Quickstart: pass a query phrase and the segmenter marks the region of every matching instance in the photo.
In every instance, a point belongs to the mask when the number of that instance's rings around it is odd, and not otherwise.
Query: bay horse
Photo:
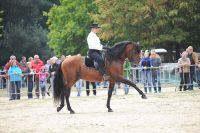
[[[57,103],[61,102],[61,103],[59,107],[57,107],[57,112],[59,112],[64,106],[64,98],[66,98],[67,108],[69,112],[70,110],[70,114],[74,114],[75,113],[73,109],[71,108],[69,100],[71,89],[71,88],[79,79],[83,79],[92,82],[102,82],[103,78],[99,71],[93,68],[88,67],[85,65],[84,58],[79,55],[75,55],[67,58],[60,64],[55,74],[54,83],[54,102]],[[108,94],[106,107],[108,108],[108,112],[113,112],[113,111],[110,106],[110,102],[115,83],[120,82],[131,86],[135,88],[141,96],[144,99],[148,98],[146,96],[135,84],[128,80],[123,77],[123,65],[124,61],[128,58],[129,61],[138,64],[140,60],[140,50],[138,45],[137,44],[130,41],[125,41],[117,43],[112,47],[105,51],[105,67],[107,74],[111,77],[108,79],[109,83]]]

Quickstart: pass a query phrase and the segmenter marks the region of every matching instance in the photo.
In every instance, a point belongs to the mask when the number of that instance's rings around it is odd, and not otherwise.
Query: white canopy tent
[[[158,53],[167,53],[167,50],[162,48],[158,49],[155,49],[155,52]]]

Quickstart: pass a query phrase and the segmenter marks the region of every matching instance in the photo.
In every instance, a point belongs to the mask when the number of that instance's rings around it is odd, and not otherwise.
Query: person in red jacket
[[[14,55],[12,55],[11,54],[10,59],[6,64],[4,67],[4,70],[3,71],[7,73],[7,72],[9,69],[14,59],[15,60],[16,60],[16,56]],[[18,67],[20,67],[21,70],[21,66],[19,62],[17,61],[16,63]]]
[[[32,69],[34,70],[35,74],[35,81],[36,87],[35,91],[36,95],[36,98],[39,98],[40,94],[39,93],[39,73],[41,69],[42,66],[43,68],[44,64],[42,60],[40,60],[39,55],[34,55],[34,59],[31,63]]]

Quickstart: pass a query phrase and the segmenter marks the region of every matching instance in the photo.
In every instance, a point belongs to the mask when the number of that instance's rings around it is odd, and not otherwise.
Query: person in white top
[[[103,48],[103,45],[101,43],[99,38],[96,34],[99,30],[100,26],[99,28],[98,24],[94,23],[89,27],[91,28],[91,32],[88,34],[87,41],[89,49],[88,54],[88,56],[98,63],[99,70],[101,74],[102,75],[104,80],[107,80],[111,77],[107,75],[105,69],[104,62],[102,57],[101,52]]]

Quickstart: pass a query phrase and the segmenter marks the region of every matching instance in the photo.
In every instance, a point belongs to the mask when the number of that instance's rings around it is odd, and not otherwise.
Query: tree
[[[122,0],[124,1],[118,0],[95,0],[95,2],[99,10],[98,9],[99,14],[92,14],[91,17],[96,21],[102,25],[102,27],[101,38],[105,40],[110,40],[113,42],[121,41],[122,40],[126,40],[141,41],[140,33],[141,33],[148,28],[147,23],[144,23],[145,15],[140,15],[149,11],[149,7],[144,5],[147,3],[143,0],[131,0],[133,1],[127,0]]]
[[[3,15],[4,11],[2,10],[0,10],[0,38],[2,38],[3,30]]]
[[[49,27],[48,39],[49,39],[48,43],[49,47],[53,49],[56,54],[59,55],[76,54],[80,53],[82,54],[86,54],[87,47],[86,38],[89,31],[89,25],[90,25],[92,21],[89,15],[91,12],[95,12],[96,11],[96,7],[92,1],[93,0],[86,0],[82,1],[76,0],[77,1],[71,0],[60,0],[60,5],[54,5],[48,13],[44,14],[49,17],[47,23]]]
[[[22,55],[27,56],[32,56],[35,54],[39,54],[42,59],[46,59],[50,57],[52,55],[52,51],[49,48],[47,44],[47,34],[46,17],[43,16],[43,11],[48,11],[53,4],[53,3],[48,0],[1,0],[0,3],[0,9],[4,10],[3,26],[4,25],[3,33],[3,37],[0,41],[0,48],[1,60],[0,65],[4,65],[7,61],[8,60],[10,55],[14,54],[20,59]]]
[[[94,0],[99,10],[97,14],[92,14],[91,17],[100,24],[104,24],[102,26],[101,38],[115,42],[121,40],[127,40],[140,41],[144,49],[163,46],[169,49],[169,51],[177,50],[177,55],[179,55],[179,48],[183,47],[183,50],[187,45],[192,45],[197,48],[199,44],[200,38],[200,28],[199,24],[200,20],[199,12],[200,2],[195,0],[140,0],[122,0]]]

